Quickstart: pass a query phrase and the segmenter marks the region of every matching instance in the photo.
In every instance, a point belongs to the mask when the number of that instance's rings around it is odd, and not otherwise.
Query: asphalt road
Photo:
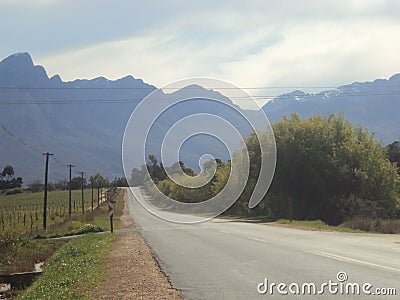
[[[168,277],[174,287],[182,291],[183,299],[266,299],[270,298],[303,299],[400,299],[400,235],[359,234],[331,232],[307,231],[270,226],[266,225],[217,219],[203,223],[191,225],[176,224],[162,220],[146,211],[128,191],[130,214],[154,253],[162,270]],[[363,294],[363,288],[372,294],[378,292],[375,288],[396,288],[396,296],[378,296]],[[307,286],[302,283],[315,283],[317,293],[323,290],[324,294],[315,294],[309,295]],[[269,288],[265,294],[259,294],[258,289],[259,283],[264,283],[267,278]],[[356,283],[360,288],[360,296],[353,295],[350,283]],[[288,295],[281,295],[276,286],[272,287],[273,294],[271,296],[271,283],[285,283],[286,287],[281,285],[280,290]],[[341,283],[337,278],[338,272],[345,272],[348,278]],[[266,285],[259,286],[262,293]],[[337,294],[330,294],[329,287],[334,293],[337,289]],[[351,295],[345,295],[346,289],[350,291]],[[298,285],[300,294],[295,295],[296,291]],[[368,288],[367,282],[373,286]],[[301,292],[304,287],[305,295]]]

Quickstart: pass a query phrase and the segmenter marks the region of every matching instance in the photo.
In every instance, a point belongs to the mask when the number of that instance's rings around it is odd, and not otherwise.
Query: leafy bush
[[[379,219],[363,217],[356,217],[342,224],[343,227],[347,227],[353,229],[357,229],[370,232],[376,232],[389,234],[393,234],[400,233],[400,220],[396,219]]]
[[[380,232],[384,233],[393,234],[400,233],[400,220],[388,219],[390,220],[383,220],[381,223],[381,227]]]
[[[96,225],[89,224],[85,224],[85,225],[76,231],[75,232],[74,234],[83,234],[92,233],[103,232],[104,230],[104,228],[100,226]]]
[[[67,236],[79,235],[83,234],[94,233],[103,232],[106,230],[101,226],[89,224],[85,224],[85,225],[76,230],[71,230],[67,232],[56,233],[48,234],[39,233],[35,235],[35,238],[38,239],[53,238]]]
[[[357,230],[356,229],[364,231],[371,231],[373,227],[373,220],[369,218],[363,217],[356,217],[351,220],[347,221],[348,222],[343,223],[343,227],[346,227]]]
[[[331,225],[337,225],[346,220],[360,215],[383,219],[394,218],[399,208],[399,179],[396,166],[392,165],[388,159],[386,151],[378,141],[365,129],[353,126],[341,116],[330,115],[326,118],[320,115],[305,119],[301,118],[298,114],[294,114],[289,118],[284,118],[273,126],[277,149],[277,166],[274,179],[271,187],[270,200],[274,214],[278,217],[289,218],[288,201],[292,201],[293,218],[300,219],[319,219]],[[364,227],[368,224],[358,224]]]

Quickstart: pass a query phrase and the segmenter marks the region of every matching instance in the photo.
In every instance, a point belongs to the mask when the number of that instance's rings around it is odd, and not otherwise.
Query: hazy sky
[[[1,59],[15,52],[29,51],[37,64],[44,65],[50,75],[59,74],[65,80],[102,76],[114,79],[130,74],[147,82],[160,86],[176,80],[191,77],[213,77],[231,82],[241,87],[336,86],[347,83],[390,77],[393,73],[400,73],[400,1],[339,0],[214,1],[172,1],[36,0],[0,0],[0,54]],[[284,89],[260,91],[256,93],[269,94],[279,92]]]

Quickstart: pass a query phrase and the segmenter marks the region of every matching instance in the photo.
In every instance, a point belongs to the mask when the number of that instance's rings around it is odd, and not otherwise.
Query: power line
[[[157,90],[158,88],[154,87],[13,87],[1,86],[0,89],[13,90],[18,90],[22,89],[23,90]],[[250,90],[273,89],[314,89],[329,88],[334,89],[338,86],[266,86],[264,87],[240,87],[240,89]],[[211,89],[230,90],[239,89],[236,87],[212,87],[206,89]],[[178,87],[164,87],[160,88],[162,90],[170,90],[181,89],[182,87],[180,86]],[[186,89],[199,89],[199,87],[192,87],[184,87]]]
[[[46,155],[48,153],[43,153],[40,151],[34,146],[33,145],[26,142],[15,134],[10,130],[2,123],[0,123],[0,128],[11,137],[16,141],[21,144],[28,148],[30,150],[38,154],[42,155]],[[49,158],[51,158],[60,166],[64,168],[66,164],[62,163],[59,159],[56,158],[54,154],[50,154],[49,152]],[[77,174],[81,174],[81,172],[74,172]],[[46,159],[47,161],[47,156]],[[76,166],[71,166],[74,167]]]
[[[53,100],[29,100],[10,99],[3,101],[0,100],[0,105],[14,105],[37,104],[39,105],[44,104],[119,104],[140,103],[144,98],[140,98],[138,99],[75,99]],[[276,98],[283,99],[290,99],[297,96],[289,94],[284,94],[282,95],[265,95],[243,96],[232,96],[230,97],[224,96],[230,99],[238,101],[252,101],[253,99],[260,100],[271,100]],[[393,91],[384,93],[370,92],[344,93],[338,93],[326,94],[336,98],[341,97],[349,97],[384,96],[391,96],[400,95],[400,91]],[[306,94],[296,97],[300,98],[310,98],[315,96],[320,95],[324,96],[324,94]],[[159,98],[145,100],[151,102],[157,102],[168,101],[168,98],[163,99]],[[194,98],[201,98],[201,96],[198,96]],[[204,99],[208,99],[205,96]]]
[[[44,154],[36,148],[36,147],[31,144],[28,143],[21,138],[19,137],[6,127],[4,124],[0,123],[0,128],[16,141],[21,144],[28,148],[30,150],[34,152],[40,154]],[[58,164],[63,167],[65,165],[62,163],[52,154],[51,156],[54,161]]]
[[[0,128],[6,133],[13,139],[26,147],[30,150],[38,154],[44,154],[36,148],[36,147],[31,144],[28,143],[19,137],[6,127],[4,124],[0,123]],[[58,159],[56,158],[54,154],[50,155],[50,156],[56,163],[62,167],[64,167],[65,163],[63,163]]]
[[[65,164],[64,164],[58,160],[55,156],[52,157],[56,163],[62,167],[64,167]]]
[[[16,141],[33,151],[39,154],[43,153],[40,151],[35,147],[31,144],[29,144],[22,139],[20,138],[8,129],[4,124],[0,123],[0,126],[4,132],[5,132]]]

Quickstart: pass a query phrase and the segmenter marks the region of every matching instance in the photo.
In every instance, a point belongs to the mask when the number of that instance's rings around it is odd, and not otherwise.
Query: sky
[[[118,79],[128,74],[160,87],[175,81],[192,77],[209,77],[227,81],[243,88],[264,88],[249,91],[257,95],[273,95],[296,89],[314,91],[359,81],[369,81],[379,78],[388,78],[392,75],[400,72],[400,0],[334,0],[218,1],[173,1],[35,0],[0,0],[0,59],[16,52],[30,52],[36,65],[43,65],[50,76],[58,74],[65,80],[103,76],[110,79]]]

